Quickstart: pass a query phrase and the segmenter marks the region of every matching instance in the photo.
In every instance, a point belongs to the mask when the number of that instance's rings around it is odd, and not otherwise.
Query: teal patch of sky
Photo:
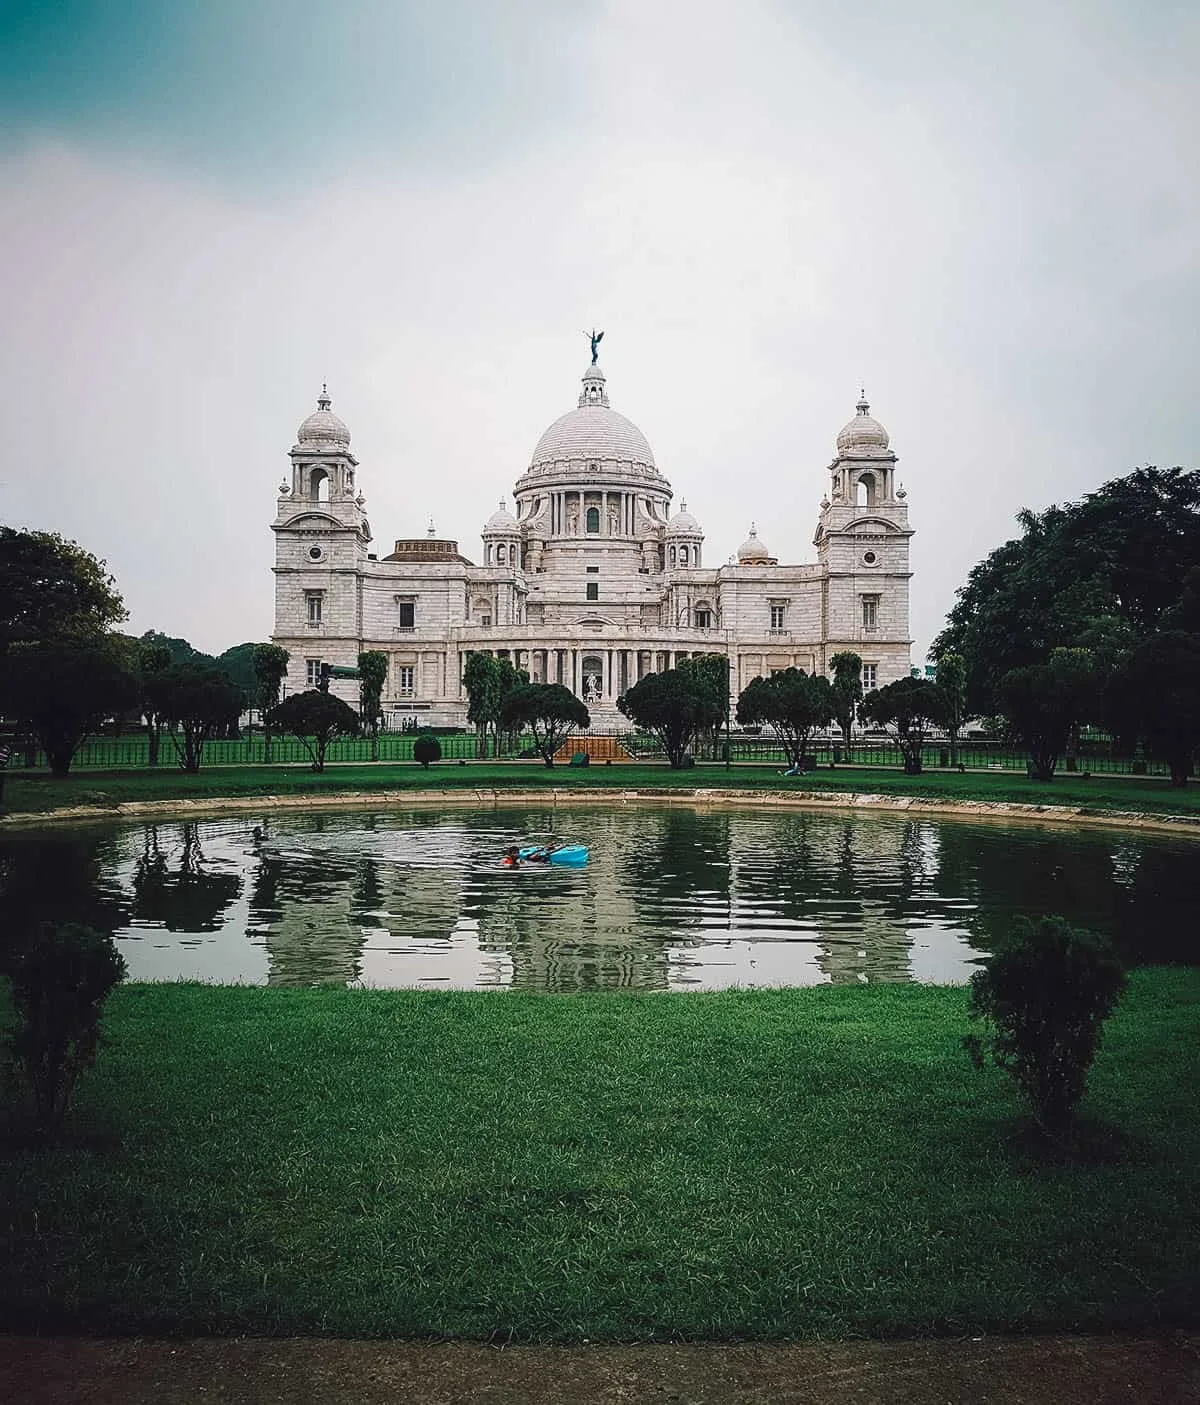
[[[237,182],[290,184],[301,174],[326,175],[380,158],[419,165],[443,160],[486,165],[500,152],[554,131],[580,109],[574,63],[581,26],[572,8],[546,3],[487,4],[479,0],[329,0],[60,0],[56,3],[0,0],[0,140],[8,147],[46,135],[89,147],[116,148]]]

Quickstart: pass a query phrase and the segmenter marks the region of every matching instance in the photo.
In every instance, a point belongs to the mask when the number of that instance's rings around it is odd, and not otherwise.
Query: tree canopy
[[[809,741],[814,731],[828,725],[835,715],[836,707],[834,688],[828,679],[819,675],[808,675],[801,669],[787,668],[769,677],[755,678],[740,694],[737,705],[737,718],[740,725],[769,725],[777,736],[791,767],[798,768],[803,762]]]
[[[1122,622],[1139,638],[1158,628],[1163,613],[1178,600],[1187,572],[1200,558],[1200,470],[1143,468],[1104,485],[1078,502],[1018,515],[1022,536],[1006,542],[972,570],[931,650],[936,659],[948,651],[962,654],[967,670],[967,706],[976,716],[997,713],[999,682],[1012,669],[1045,663],[1053,649],[1078,647],[1087,631],[1103,620]]]
[[[79,745],[107,719],[135,707],[138,697],[138,680],[128,643],[117,636],[100,634],[90,638],[56,638],[12,643],[0,672],[0,708],[12,714],[40,742],[54,775],[66,776]]]
[[[41,640],[64,636],[103,633],[127,617],[127,610],[104,563],[78,545],[54,533],[0,527],[0,654],[14,642]]]
[[[272,730],[291,733],[299,739],[309,753],[314,771],[324,771],[326,751],[330,742],[341,736],[357,736],[360,729],[359,715],[350,705],[333,695],[315,690],[290,695],[273,708],[268,716]]]
[[[158,718],[172,729],[170,735],[182,768],[192,774],[200,769],[205,743],[221,732],[236,724],[243,702],[241,690],[220,670],[189,662],[173,664],[143,680],[143,696]]]
[[[862,676],[862,658],[857,652],[847,650],[834,654],[829,662],[833,674],[832,685],[834,704],[834,717],[842,733],[843,746],[848,754],[851,746],[852,728],[859,703],[863,697]]]
[[[532,734],[535,747],[547,767],[553,767],[555,754],[569,735],[577,728],[587,728],[590,724],[590,715],[585,704],[562,684],[522,684],[512,689],[504,699],[499,721],[505,729],[520,730],[528,727]]]
[[[931,727],[945,724],[946,708],[944,696],[936,684],[927,680],[908,677],[867,692],[859,709],[865,719],[889,730],[900,748],[906,774],[920,774],[922,769],[922,750],[926,736]]]
[[[525,670],[517,669],[509,659],[481,652],[473,652],[468,655],[464,669],[463,684],[468,696],[468,722],[476,727],[478,757],[485,758],[487,754],[487,738],[489,731],[496,737],[501,725],[501,717],[506,699],[516,689],[529,684],[529,675]]]
[[[716,670],[695,668],[690,671],[678,669],[648,674],[617,699],[618,709],[639,727],[658,737],[671,767],[680,768],[697,734],[717,727],[725,716],[725,661],[721,658],[722,679],[719,692],[713,685]]]

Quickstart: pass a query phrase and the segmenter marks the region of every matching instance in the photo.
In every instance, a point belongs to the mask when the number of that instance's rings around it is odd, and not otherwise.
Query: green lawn
[[[192,776],[176,769],[79,772],[59,781],[44,773],[10,773],[5,784],[3,810],[8,813],[40,813],[64,806],[87,805],[103,806],[142,800],[357,791],[373,792],[442,789],[557,787],[579,792],[603,787],[686,790],[715,787],[760,790],[872,792],[925,798],[1081,806],[1096,810],[1116,809],[1179,814],[1200,814],[1200,784],[1173,790],[1164,779],[1143,777],[1084,778],[1064,773],[1050,783],[1038,783],[1014,773],[929,771],[915,778],[894,769],[841,766],[823,769],[798,778],[783,778],[776,766],[703,764],[678,772],[654,763],[599,765],[578,769],[529,762],[441,763],[426,771],[412,763],[345,764],[316,775],[305,765],[213,767]]]
[[[10,1330],[498,1337],[575,1341],[1133,1328],[1200,1321],[1200,1124],[1194,1094],[1200,1072],[1200,972],[1156,969],[1137,972],[1100,1055],[1087,1103],[1086,1150],[1068,1164],[1038,1162],[1023,1144],[1014,1092],[1000,1073],[976,1074],[958,1044],[967,1027],[965,990],[909,986],[676,996],[473,994],[132,985],[114,994],[99,1064],[83,1085],[67,1143],[53,1152],[10,1146],[0,1162],[5,1262],[0,1307]]]

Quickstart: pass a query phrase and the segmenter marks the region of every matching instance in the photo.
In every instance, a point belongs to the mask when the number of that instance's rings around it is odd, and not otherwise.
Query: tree
[[[861,656],[852,651],[841,651],[830,658],[830,666],[833,672],[834,717],[841,731],[844,753],[848,759],[851,748],[852,728],[859,703],[863,697]]]
[[[1012,732],[1031,752],[1031,776],[1036,780],[1051,781],[1073,730],[1100,706],[1092,657],[1087,650],[1059,648],[1052,651],[1048,661],[1012,670],[1002,678],[999,690],[1001,708]]]
[[[104,563],[72,541],[53,533],[0,527],[0,654],[17,641],[33,642],[58,637],[102,634],[127,617],[127,610]]]
[[[262,646],[253,642],[244,642],[226,650],[215,658],[215,667],[226,675],[242,691],[244,708],[256,707],[256,692],[257,682],[255,670],[255,652]]]
[[[694,687],[711,698],[719,709],[714,722],[708,727],[700,729],[699,736],[708,731],[715,745],[721,726],[729,718],[730,710],[731,663],[727,655],[718,653],[705,653],[681,660],[678,665],[678,671],[686,678],[692,681]]]
[[[965,662],[959,654],[948,650],[938,658],[936,666],[936,684],[942,693],[945,707],[945,718],[944,725],[950,741],[950,762],[952,766],[958,766],[958,734],[967,718],[966,704],[967,696],[967,674]]]
[[[111,935],[76,923],[42,924],[7,947],[2,964],[17,1021],[9,1040],[14,1063],[32,1092],[37,1119],[44,1130],[53,1130],[61,1120],[81,1073],[94,1062],[100,1034],[99,1024],[103,1006],[113,987],[125,977],[126,965]]]
[[[277,705],[270,714],[270,725],[276,730],[289,732],[300,740],[310,755],[313,770],[320,773],[324,770],[326,751],[331,741],[343,736],[357,736],[360,729],[359,715],[346,703],[335,696],[315,690],[289,696]]]
[[[423,732],[414,740],[413,751],[413,759],[420,764],[425,770],[429,769],[430,764],[440,760],[442,754],[440,742],[437,736],[430,732]]]
[[[515,687],[505,698],[499,722],[505,727],[517,731],[528,727],[532,733],[535,747],[549,769],[553,767],[555,754],[574,729],[590,727],[590,717],[587,707],[563,684],[525,684]]]
[[[191,663],[173,664],[151,678],[146,685],[147,697],[157,712],[169,726],[171,739],[181,766],[186,772],[195,773],[200,769],[206,742],[236,724],[242,705],[242,691],[224,674],[215,669]]]
[[[287,675],[290,654],[285,648],[269,643],[255,644],[252,662],[255,684],[253,698],[263,720],[264,744],[264,758],[268,763],[271,759],[271,729],[267,718],[279,701],[282,684]]]
[[[0,705],[17,719],[18,725],[36,737],[45,752],[53,775],[67,776],[73,758],[83,740],[108,718],[135,707],[138,697],[138,684],[127,647],[117,636],[99,634],[92,637],[65,638],[11,644],[0,672]]]
[[[389,663],[388,656],[380,651],[367,651],[358,655],[357,663],[360,682],[360,720],[362,729],[369,736],[371,744],[371,761],[379,761],[378,743],[379,726],[382,715],[381,699],[388,673]]]
[[[780,742],[791,768],[798,769],[802,766],[812,733],[828,724],[834,718],[836,705],[833,686],[826,677],[808,674],[796,668],[787,668],[768,677],[755,678],[742,692],[737,702],[737,718],[740,725],[765,724],[771,726]]]
[[[1149,754],[1168,762],[1172,786],[1186,787],[1200,743],[1200,634],[1171,629],[1157,632],[1141,642],[1110,686],[1110,697],[1114,691],[1123,699],[1122,713],[1131,720],[1144,739]]]
[[[501,683],[498,662],[492,655],[473,651],[468,656],[464,669],[463,684],[468,696],[468,722],[476,727],[477,759],[486,759],[488,730],[499,716],[501,703]]]
[[[866,693],[860,709],[866,719],[890,730],[902,753],[904,774],[917,775],[922,771],[922,750],[927,733],[932,726],[945,724],[946,712],[945,701],[940,689],[932,681],[908,677]]]
[[[685,757],[697,734],[719,725],[725,714],[724,702],[717,696],[704,675],[676,670],[648,674],[617,699],[618,709],[639,727],[650,732],[659,738],[671,767],[677,769],[685,765]]]
[[[157,699],[153,681],[171,665],[171,655],[166,646],[150,637],[144,636],[136,642],[138,662],[139,692],[139,705],[146,722],[148,743],[148,765],[155,768],[158,764],[162,726],[165,720],[158,710]]]
[[[1033,921],[1017,918],[1013,940],[987,959],[971,979],[970,1011],[972,1018],[990,1020],[996,1029],[989,1042],[994,1063],[1012,1076],[1030,1106],[1037,1124],[1054,1137],[1067,1128],[1086,1089],[1087,1076],[1100,1042],[1104,1020],[1113,1012],[1127,981],[1124,972],[1108,941],[1052,915]],[[983,1067],[985,1043],[974,1034],[963,1041],[976,1067]]]
[[[972,570],[932,650],[935,659],[950,651],[963,655],[968,671],[968,705],[974,716],[997,713],[999,682],[1010,670],[1045,662],[1055,647],[1077,647],[1090,621],[1110,616],[1124,620],[1140,637],[1157,629],[1162,613],[1176,601],[1186,574],[1200,557],[1200,471],[1147,467],[1108,483],[1079,502],[1017,515],[1024,535],[1003,544]]]

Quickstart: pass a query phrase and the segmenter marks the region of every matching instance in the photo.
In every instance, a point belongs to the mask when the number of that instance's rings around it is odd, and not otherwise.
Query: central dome
[[[534,450],[530,465],[531,469],[546,468],[568,461],[618,462],[631,463],[658,477],[654,457],[646,438],[633,423],[610,407],[605,387],[605,377],[597,365],[591,365],[585,374],[577,408],[561,416],[543,433]]]

